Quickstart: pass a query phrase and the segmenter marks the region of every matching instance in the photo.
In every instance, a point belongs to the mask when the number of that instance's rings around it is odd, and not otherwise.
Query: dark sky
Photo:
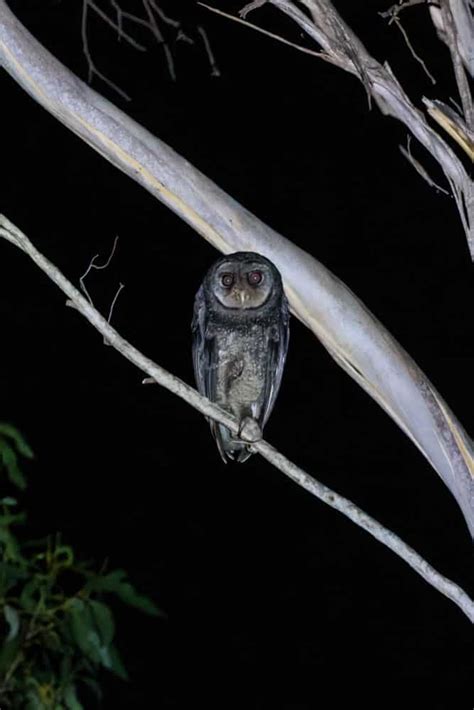
[[[159,387],[140,387],[141,373],[108,347],[77,313],[65,307],[63,294],[23,255],[5,242],[0,244],[1,418],[19,426],[35,450],[28,501],[34,525],[44,534],[57,530],[87,558],[127,569],[138,588],[148,593],[168,616],[158,621],[117,607],[118,643],[132,678],[128,684],[107,676],[105,707],[175,708],[202,707],[302,710],[321,707],[321,694],[347,691],[369,702],[378,686],[434,694],[427,707],[455,710],[472,706],[472,629],[463,614],[384,547],[255,456],[244,465],[223,465],[203,417]],[[151,48],[145,55],[116,42],[113,32],[94,20],[90,27],[90,48],[97,66],[133,98],[128,104],[97,79],[93,86],[165,141],[263,220],[312,254],[350,286],[416,360],[472,434],[472,265],[453,199],[429,188],[399,153],[398,144],[407,141],[403,126],[368,107],[365,91],[353,77],[188,3],[162,3],[195,42],[176,42],[172,28],[163,27],[176,61],[177,82],[170,81],[162,49],[140,32],[134,34]],[[1,209],[76,285],[94,253],[106,257],[117,234],[120,242],[109,270],[92,275],[88,284],[97,307],[105,313],[120,281],[125,284],[112,323],[134,346],[191,384],[190,324],[194,294],[217,252],[161,204],[91,150],[3,75],[0,83],[3,127]],[[337,366],[310,332],[293,318],[287,373],[265,436],[294,461],[394,530],[439,570],[472,593],[472,545],[455,500],[424,458],[379,407]],[[335,3],[379,61],[387,59],[420,108],[422,95],[447,101],[454,92],[447,51],[438,43],[421,7],[410,9],[405,28],[439,82],[434,88],[405,48],[401,34],[376,14],[391,3],[375,1]],[[80,3],[16,1],[12,7],[37,38],[84,80],[88,74],[80,37]],[[310,47],[295,27],[269,7],[248,18]],[[213,78],[197,27],[205,27],[221,74]],[[412,144],[418,158],[444,188],[443,177],[423,149]],[[390,706],[386,690],[380,706]],[[220,3],[230,11],[240,4]]]

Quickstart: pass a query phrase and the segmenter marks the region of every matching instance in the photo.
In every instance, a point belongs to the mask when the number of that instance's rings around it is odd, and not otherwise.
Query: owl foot
[[[262,431],[257,421],[252,418],[247,416],[242,419],[240,423],[240,426],[238,435],[240,439],[246,442],[254,442],[259,441],[262,437]]]

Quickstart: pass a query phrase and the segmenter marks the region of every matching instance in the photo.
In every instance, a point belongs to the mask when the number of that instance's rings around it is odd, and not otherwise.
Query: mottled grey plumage
[[[252,454],[248,442],[261,438],[263,428],[271,412],[279,389],[288,345],[289,329],[289,311],[279,272],[268,259],[254,252],[239,252],[220,258],[208,271],[196,296],[192,326],[193,336],[193,359],[196,382],[200,392],[235,416],[240,423],[241,438],[234,438],[227,428],[211,421],[211,428],[223,460],[227,457],[242,462]]]

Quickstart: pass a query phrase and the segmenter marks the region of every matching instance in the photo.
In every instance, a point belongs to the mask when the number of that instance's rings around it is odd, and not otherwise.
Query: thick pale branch
[[[447,29],[444,24],[443,9],[442,5],[448,9],[453,21],[457,47],[466,68],[471,76],[474,77],[474,20],[472,10],[472,0],[442,0],[439,4],[434,2],[429,4],[429,9],[431,18],[441,40],[449,46],[449,39]]]
[[[454,183],[456,202],[466,234],[471,256],[474,260],[474,189],[472,181],[461,162],[447,144],[429,125],[424,115],[412,104],[393,74],[388,64],[382,65],[370,55],[366,48],[338,13],[330,0],[301,0],[301,4],[307,7],[311,14],[311,19],[291,0],[267,0],[273,5],[290,17],[313,39],[323,48],[326,56],[334,58],[334,63],[359,78],[369,94],[375,101],[383,113],[390,115],[404,123],[414,136],[431,154],[439,164],[450,184]],[[449,44],[453,59],[457,79],[463,103],[467,109],[466,124],[470,126],[472,103],[467,82],[463,82],[464,74],[458,48],[453,38]],[[455,29],[450,27],[450,32],[446,31],[448,37],[454,37]],[[452,19],[450,12],[447,16]]]
[[[419,448],[442,478],[458,501],[470,530],[474,535],[474,462],[472,442],[446,404],[414,362],[370,312],[344,284],[315,259],[263,223],[219,188],[183,158],[78,79],[45,50],[13,16],[4,1],[0,0],[0,57],[7,71],[43,106],[90,145],[169,207],[219,250],[225,253],[244,250],[262,253],[274,262],[282,274],[292,310],[317,336],[335,359],[383,408]],[[386,101],[399,100],[389,92],[398,90],[381,82],[378,91],[386,90],[390,95]],[[458,179],[453,162],[453,183]]]
[[[222,423],[234,433],[238,435],[238,423],[233,417],[175,376],[165,370],[144,355],[122,337],[79,291],[66,278],[46,257],[39,252],[25,235],[2,215],[0,215],[0,235],[26,253],[68,297],[68,303],[80,312],[102,335],[105,341],[156,382],[184,400],[204,415]],[[293,463],[268,443],[262,440],[252,444],[255,450],[283,473],[325,503],[343,514],[397,554],[430,584],[456,604],[473,623],[474,620],[474,603],[461,587],[437,572],[429,563],[391,531],[383,526],[349,500],[333,491]]]

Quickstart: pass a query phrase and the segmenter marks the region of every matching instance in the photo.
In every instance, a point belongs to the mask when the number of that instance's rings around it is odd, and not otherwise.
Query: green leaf
[[[9,628],[9,631],[6,640],[7,642],[11,641],[17,637],[20,626],[20,619],[18,613],[14,608],[7,604],[4,607],[4,616]]]
[[[108,606],[107,606],[101,602],[94,600],[89,600],[90,607],[91,607],[96,627],[99,633],[102,644],[107,646],[112,642],[115,631],[115,625],[112,613]]]
[[[70,683],[64,690],[63,699],[68,710],[83,710],[83,705],[79,701],[76,694],[76,690],[74,684]]]
[[[37,592],[40,590],[42,580],[37,576],[33,576],[24,586],[19,599],[19,603],[24,610],[31,613],[36,609],[38,602]]]
[[[17,456],[12,447],[0,436],[0,458],[6,468],[8,477],[12,483],[22,490],[26,488],[26,480],[23,474],[18,467]]]
[[[129,680],[129,677],[117,650],[113,644],[110,648],[111,665],[110,668],[117,676],[124,680]]]
[[[18,524],[26,522],[26,513],[22,512],[14,514],[10,513],[0,514],[0,526],[4,527],[8,527],[14,524]]]
[[[64,545],[55,547],[54,554],[55,561],[57,566],[66,568],[71,566],[74,561],[74,554],[73,550],[70,546]]]
[[[125,603],[151,615],[158,616],[163,614],[150,598],[144,595],[138,593],[129,581],[124,581],[127,575],[125,571],[120,569],[111,572],[105,575],[95,575],[89,579],[85,587],[87,591],[106,592],[114,593]]]
[[[4,548],[4,560],[10,560],[16,562],[23,563],[24,559],[21,554],[18,543],[14,535],[7,529],[0,526],[0,544],[2,544]]]
[[[19,581],[27,578],[28,574],[23,566],[0,561],[0,596],[5,596],[9,589],[15,585]]]
[[[8,496],[1,499],[0,500],[0,504],[2,504],[6,506],[13,506],[17,505],[17,501],[15,498]]]
[[[0,434],[3,434],[4,436],[13,440],[16,446],[18,453],[27,458],[32,459],[34,456],[33,452],[20,432],[14,427],[6,423],[0,423]]]
[[[93,610],[92,604],[76,598],[70,601],[68,608],[70,615],[71,627],[73,638],[81,651],[93,662],[102,665],[106,668],[111,669],[112,667],[109,645],[104,643],[101,637],[102,630],[108,637],[113,629],[113,622],[102,609],[96,611],[100,617],[100,628],[98,625],[96,616]],[[100,606],[106,608],[104,604]]]
[[[160,616],[162,613],[150,598],[144,595],[139,594],[129,582],[124,582],[117,593],[120,599],[125,603],[153,616]]]
[[[41,637],[41,641],[42,647],[49,650],[58,652],[62,651],[62,642],[57,632],[51,629],[42,633]]]
[[[95,628],[94,621],[91,610],[87,604],[81,599],[74,598],[68,603],[67,608],[69,615],[70,627],[74,641],[82,652],[95,663],[103,663],[100,652],[101,645],[99,636]]]
[[[13,640],[4,642],[0,648],[0,676],[5,676],[5,674],[17,656],[21,651],[21,635],[17,635]]]
[[[119,569],[105,574],[92,575],[85,586],[86,591],[107,592],[115,592],[119,589],[123,579],[127,577],[127,573],[123,570]]]

